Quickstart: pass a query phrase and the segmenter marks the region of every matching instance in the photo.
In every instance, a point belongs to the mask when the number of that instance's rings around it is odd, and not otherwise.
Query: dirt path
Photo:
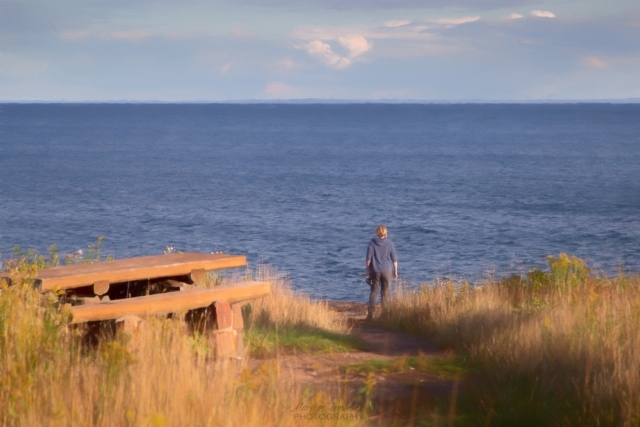
[[[450,357],[452,355],[441,352],[433,342],[398,332],[372,327],[363,322],[366,316],[366,305],[362,303],[340,302],[329,302],[330,308],[346,318],[353,326],[352,333],[358,335],[366,344],[364,351],[345,353],[323,354],[301,354],[280,356],[281,372],[292,376],[296,382],[304,384],[313,384],[321,388],[324,384],[349,383],[354,392],[361,391],[366,384],[371,384],[373,378],[362,373],[346,374],[343,367],[374,359],[383,360],[392,360],[402,356]],[[375,384],[372,400],[387,413],[408,414],[420,409],[433,410],[435,399],[441,396],[451,394],[454,387],[454,381],[445,380],[434,374],[410,369],[403,372],[374,374]]]
[[[437,348],[433,342],[414,337],[403,333],[369,326],[365,323],[365,319],[367,310],[366,304],[362,303],[348,302],[330,302],[329,305],[332,310],[337,312],[346,319],[354,327],[353,332],[362,338],[367,344],[367,353],[380,357],[387,356],[416,356],[421,353],[427,355],[441,355]]]

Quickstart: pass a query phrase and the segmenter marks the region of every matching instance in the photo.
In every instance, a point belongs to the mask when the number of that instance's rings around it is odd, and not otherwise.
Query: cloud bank
[[[359,99],[375,97],[411,97],[427,99],[519,99],[549,95],[569,99],[640,96],[640,47],[640,3],[634,0],[612,0],[606,3],[553,0],[463,0],[452,3],[448,0],[219,0],[111,0],[0,0],[0,100],[110,100],[114,99],[145,100],[218,100],[314,96]]]

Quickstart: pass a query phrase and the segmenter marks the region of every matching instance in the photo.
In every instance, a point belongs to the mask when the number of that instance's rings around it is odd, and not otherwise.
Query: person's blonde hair
[[[379,225],[377,228],[376,233],[379,238],[382,238],[387,236],[387,231],[388,233],[387,227],[384,225]]]

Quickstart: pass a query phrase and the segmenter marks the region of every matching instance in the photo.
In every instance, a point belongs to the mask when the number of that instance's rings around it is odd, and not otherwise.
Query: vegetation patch
[[[415,370],[434,374],[444,380],[452,380],[461,379],[468,375],[471,371],[471,367],[467,358],[459,357],[445,358],[420,355],[411,357],[405,356],[390,360],[372,359],[360,363],[343,366],[341,369],[345,374],[357,374],[380,373],[387,374],[411,371]]]
[[[308,354],[315,353],[341,353],[362,350],[365,344],[356,336],[332,332],[303,325],[275,328],[265,326],[255,326],[245,332],[245,342],[252,356],[257,357],[271,357],[278,353],[285,354],[293,354],[297,352]]]
[[[335,411],[314,413],[313,408],[347,407],[345,414],[358,419],[334,419],[337,425],[352,425],[370,417],[381,425],[522,426],[638,426],[640,421],[640,276],[595,277],[582,260],[563,254],[548,259],[548,269],[536,268],[521,275],[486,282],[479,286],[440,284],[397,295],[379,320],[381,326],[432,336],[443,346],[454,349],[466,357],[402,357],[386,361],[372,360],[342,367],[342,372],[365,375],[355,396],[338,380],[327,379],[320,391],[279,374],[278,359],[267,360],[257,370],[244,365],[235,370],[225,361],[211,360],[209,337],[193,333],[180,318],[150,317],[134,339],[102,339],[94,345],[84,345],[79,328],[69,328],[70,312],[54,293],[42,294],[32,285],[38,270],[61,264],[102,261],[100,240],[83,253],[59,256],[53,246],[47,256],[17,249],[4,266],[11,280],[0,280],[0,425],[201,425],[205,419],[210,425],[285,426],[300,425],[303,416],[305,425],[329,425],[327,419],[306,419]],[[364,348],[362,341],[349,334],[347,324],[324,304],[294,293],[284,277],[268,270],[258,271],[255,278],[272,283],[272,294],[245,307],[245,342],[253,355],[266,357],[279,354],[348,352]],[[376,405],[376,374],[422,372],[436,375],[449,384],[435,392],[426,383],[412,384],[412,393],[399,399],[398,406]]]
[[[350,396],[341,393],[340,382],[323,384],[322,391],[280,375],[277,359],[266,360],[260,368],[249,368],[244,360],[238,364],[210,358],[210,337],[193,333],[181,316],[148,316],[144,326],[133,337],[121,332],[109,337],[99,336],[95,343],[84,343],[84,327],[69,327],[70,312],[54,293],[42,294],[33,284],[39,270],[65,263],[83,263],[90,257],[93,262],[104,260],[97,243],[87,251],[60,258],[54,247],[46,257],[32,250],[22,251],[16,248],[14,257],[3,263],[10,280],[0,279],[0,426],[86,425],[91,426],[162,426],[185,425],[299,426],[302,420],[309,426],[327,425],[327,416],[333,417],[330,425],[347,426],[366,416]],[[269,324],[276,332],[277,342],[287,343],[291,334],[300,341],[305,334],[317,337],[307,347],[312,348],[324,339],[332,343],[329,348],[341,348],[336,344],[351,342],[339,336],[344,329],[324,304],[311,301],[308,297],[294,295],[288,283],[281,276],[260,270],[257,277],[272,284],[272,295],[253,305],[256,323],[246,326],[249,336]],[[309,421],[310,408],[331,408],[313,415]],[[285,325],[306,325],[294,334]],[[333,411],[334,407],[349,408],[341,412]]]
[[[442,345],[468,354],[478,372],[473,388],[463,388],[457,400],[458,413],[471,414],[468,419],[482,420],[477,425],[638,425],[640,418],[640,330],[640,276],[622,276],[614,278],[595,277],[584,261],[574,256],[562,254],[547,258],[548,268],[537,267],[521,275],[515,275],[502,279],[491,279],[475,287],[450,283],[420,286],[418,290],[397,295],[378,321],[386,328],[407,330],[420,335],[430,335]],[[476,425],[471,421],[460,425]]]

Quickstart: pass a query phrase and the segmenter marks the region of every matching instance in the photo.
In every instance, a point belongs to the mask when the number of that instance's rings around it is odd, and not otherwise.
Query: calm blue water
[[[401,277],[414,284],[445,276],[477,280],[488,272],[518,271],[543,262],[546,255],[566,252],[578,255],[606,272],[615,273],[618,267],[640,271],[640,105],[97,105],[0,105],[0,252],[6,261],[13,245],[44,251],[55,242],[62,253],[84,248],[104,234],[106,251],[119,258],[162,253],[167,245],[183,251],[220,251],[247,254],[253,265],[261,260],[289,273],[296,287],[319,297],[349,300],[365,298],[364,253],[377,224],[386,223],[399,255]]]

